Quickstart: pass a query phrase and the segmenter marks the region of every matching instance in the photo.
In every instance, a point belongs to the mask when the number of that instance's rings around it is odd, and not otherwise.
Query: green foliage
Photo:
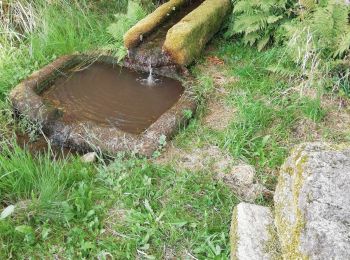
[[[146,12],[141,5],[133,1],[129,1],[126,13],[119,13],[115,15],[117,22],[111,24],[107,29],[108,33],[113,37],[114,43],[107,46],[107,49],[113,51],[120,60],[126,56],[128,50],[124,46],[123,41],[123,37],[126,32],[129,29],[140,20],[146,16]]]
[[[231,25],[227,33],[228,36],[232,36],[236,34],[242,34],[244,43],[251,45],[256,45],[259,50],[262,50],[275,36],[276,31],[281,24],[285,21],[285,18],[289,16],[288,10],[287,9],[293,1],[287,0],[268,0],[264,1],[254,0],[238,0],[235,4],[233,11]]]
[[[322,108],[320,99],[318,98],[312,99],[304,97],[301,101],[300,103],[304,115],[308,117],[315,122],[321,122],[322,120],[326,115],[326,111]]]
[[[26,152],[16,147],[14,151],[6,150],[0,161],[1,194],[0,202],[15,205],[14,213],[9,217],[0,221],[0,257],[5,260],[11,255],[15,258],[25,258],[29,257],[44,258],[56,253],[63,258],[93,258],[110,255],[118,259],[134,259],[140,254],[155,259],[165,259],[164,247],[177,257],[189,252],[201,258],[227,258],[229,254],[228,245],[228,228],[231,218],[231,209],[238,202],[228,189],[214,181],[210,174],[190,172],[176,172],[173,168],[158,166],[146,160],[120,154],[108,165],[89,166],[71,158],[61,161],[52,161],[49,156],[34,158]]]
[[[19,205],[24,207],[37,221],[42,220],[58,221],[63,222],[71,218],[73,213],[67,204],[65,190],[72,188],[74,191],[74,186],[88,174],[83,169],[81,172],[76,171],[82,164],[78,161],[63,160],[52,163],[52,159],[49,154],[45,155],[40,155],[36,160],[28,151],[24,151],[15,144],[9,145],[3,144],[0,159],[0,201],[9,205]]]
[[[338,86],[339,95],[342,96],[350,98],[350,71],[349,64],[347,60],[343,61],[345,62],[341,62],[334,65],[333,69],[330,73],[333,77],[332,79],[335,83],[336,86]]]
[[[302,13],[299,17],[283,25],[283,32],[287,40],[289,40],[288,49],[295,60],[306,51],[302,49],[307,45],[307,40],[312,46],[314,52],[319,53],[325,58],[334,57],[332,58],[342,57],[348,52],[350,45],[350,33],[349,14],[350,10],[349,5],[345,5],[344,1],[330,0],[326,1],[323,1],[310,7],[306,13]]]
[[[350,41],[350,27],[349,18],[350,6],[343,1],[331,0],[316,1],[310,0],[295,1],[293,0],[279,0],[259,1],[237,0],[233,13],[228,36],[239,35],[243,35],[243,43],[251,45],[256,45],[258,50],[262,50],[266,45],[274,40],[276,48],[282,48],[283,52],[280,60],[269,69],[274,72],[294,80],[294,83],[302,87],[327,87],[347,93],[347,78],[338,75],[344,72],[335,72],[334,64],[345,57],[349,53]]]
[[[115,197],[119,198],[115,205],[122,205],[124,210],[126,209],[126,215],[122,221],[113,221],[113,228],[125,236],[117,246],[124,249],[116,252],[115,256],[121,258],[134,255],[137,248],[145,256],[151,259],[165,259],[164,247],[169,252],[173,252],[174,256],[180,256],[190,252],[200,258],[206,259],[216,257],[220,259],[228,257],[229,252],[226,243],[228,239],[228,227],[231,216],[231,206],[237,203],[236,199],[230,193],[227,189],[214,183],[210,175],[202,173],[176,171],[170,167],[161,167],[143,160],[124,160],[118,159],[105,169],[101,169],[101,176],[106,185],[111,185],[115,190]]]
[[[233,11],[231,24],[227,33],[230,36],[237,34],[243,35],[243,40],[245,44],[256,45],[260,51],[273,39],[277,39],[288,43],[287,49],[291,54],[294,60],[303,55],[303,49],[307,41],[311,41],[314,51],[321,53],[326,57],[342,57],[348,52],[350,45],[350,32],[349,15],[350,7],[342,1],[332,0],[327,0],[316,2],[312,0],[297,1],[291,0],[270,0],[266,1],[250,0],[237,0]]]

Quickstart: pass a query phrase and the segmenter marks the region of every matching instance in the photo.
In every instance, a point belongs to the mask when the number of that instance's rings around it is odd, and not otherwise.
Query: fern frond
[[[286,15],[286,7],[294,0],[267,0],[263,1],[257,0],[237,0],[233,12],[234,19],[232,20],[233,24],[229,28],[229,32],[226,34],[232,36],[236,34],[242,34],[244,43],[251,45],[256,44],[257,48],[261,50],[266,47],[268,43],[274,39],[274,34]]]
[[[333,56],[334,58],[343,56],[349,49],[350,47],[350,29],[348,32],[340,36],[338,40],[337,38],[338,45],[336,50],[334,51]]]

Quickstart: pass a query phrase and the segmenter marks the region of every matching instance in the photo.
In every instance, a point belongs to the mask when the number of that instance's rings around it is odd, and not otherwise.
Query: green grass
[[[321,122],[324,117],[326,116],[327,112],[322,108],[321,101],[319,98],[308,98],[306,97],[302,99],[300,103],[301,103],[302,112],[303,112],[305,116],[316,122]]]
[[[227,242],[231,208],[238,202],[228,189],[214,182],[211,176],[206,173],[177,172],[170,167],[158,167],[143,159],[118,157],[111,165],[87,166],[76,159],[70,158],[66,160],[53,162],[49,157],[34,158],[29,153],[17,148],[7,151],[0,158],[1,195],[0,200],[7,205],[16,205],[14,217],[0,221],[1,242],[3,246],[0,254],[0,258],[6,258],[11,254],[16,258],[34,256],[39,258],[51,256],[52,245],[62,245],[57,254],[61,257],[94,257],[107,251],[119,259],[134,258],[137,250],[159,259],[164,257],[164,247],[178,256],[190,252],[203,258],[228,257]],[[119,209],[123,214],[112,214]]]
[[[269,69],[278,63],[282,50],[275,48],[263,52],[259,52],[252,48],[247,48],[238,42],[229,44],[222,40],[217,40],[212,44],[220,46],[206,55],[216,56],[225,61],[225,66],[221,68],[227,75],[238,79],[234,84],[226,84],[224,87],[227,94],[220,98],[222,102],[236,111],[232,121],[224,131],[216,131],[207,128],[201,119],[206,112],[206,100],[216,93],[213,77],[216,75],[211,75],[204,71],[194,69],[193,72],[199,80],[197,94],[200,98],[201,103],[198,113],[187,129],[179,134],[176,139],[178,145],[189,148],[194,146],[201,147],[207,144],[217,145],[225,151],[229,152],[233,158],[240,159],[255,166],[259,174],[259,178],[269,189],[274,189],[277,179],[277,172],[293,145],[303,141],[313,141],[312,132],[306,132],[300,137],[295,135],[295,129],[297,125],[305,120],[312,120],[321,130],[322,138],[329,141],[338,140],[347,141],[348,131],[341,139],[338,134],[329,135],[335,125],[328,125],[325,120],[329,111],[321,105],[322,92],[315,90],[316,98],[305,96],[292,89],[293,86],[289,79],[273,74]],[[332,108],[336,110],[336,103]]]

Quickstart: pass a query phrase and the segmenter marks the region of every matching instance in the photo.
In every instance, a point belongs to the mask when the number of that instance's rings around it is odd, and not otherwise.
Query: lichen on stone
[[[283,259],[280,245],[277,231],[274,225],[272,225],[272,224],[268,226],[269,240],[266,242],[265,247],[265,252],[269,254],[270,255],[272,260],[279,260]]]
[[[343,222],[350,218],[349,207],[350,196],[347,192],[350,188],[350,150],[348,144],[338,145],[331,145],[323,143],[310,143],[297,146],[294,150],[281,169],[278,183],[275,194],[275,223],[281,244],[284,259],[350,259],[350,245],[348,237],[349,227]]]
[[[282,247],[283,258],[288,259],[307,259],[307,257],[298,250],[300,246],[300,238],[302,230],[304,226],[304,222],[302,213],[298,207],[300,191],[302,187],[304,178],[303,174],[305,165],[307,162],[307,156],[303,155],[303,145],[292,151],[290,158],[282,167],[276,191],[279,197],[278,193],[285,189],[289,188],[285,186],[291,183],[286,181],[286,178],[290,178],[292,183],[291,188],[292,200],[287,201],[287,200],[276,201],[275,206],[275,210],[276,214],[275,219],[275,224],[280,235],[280,240]],[[285,207],[287,206],[289,210],[291,210],[290,214],[293,214],[294,221],[290,222],[285,216]],[[293,203],[290,205],[286,205],[288,203]]]
[[[236,206],[233,212],[231,225],[230,234],[231,253],[230,257],[231,259],[232,260],[236,260],[237,258],[236,251],[237,253],[237,245],[239,238],[238,239],[237,227],[238,223],[237,218],[237,208]]]

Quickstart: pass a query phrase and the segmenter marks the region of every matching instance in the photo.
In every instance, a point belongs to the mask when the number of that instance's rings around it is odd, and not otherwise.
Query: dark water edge
[[[54,159],[64,159],[70,156],[75,156],[73,155],[81,156],[83,153],[69,148],[55,145],[50,142],[48,138],[41,135],[36,136],[33,141],[28,134],[19,132],[17,130],[16,135],[16,141],[18,146],[22,149],[28,151],[31,155],[36,156],[40,154],[48,154]]]

